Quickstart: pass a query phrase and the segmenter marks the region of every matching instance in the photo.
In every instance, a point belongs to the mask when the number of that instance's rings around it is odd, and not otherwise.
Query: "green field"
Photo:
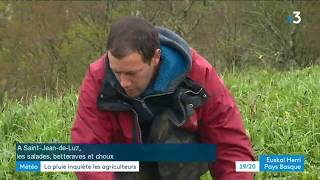
[[[281,72],[270,70],[249,70],[245,72],[228,73],[223,76],[225,82],[232,92],[241,110],[248,134],[251,138],[256,156],[263,154],[301,154],[305,155],[305,169],[304,173],[256,173],[256,179],[320,179],[320,78],[320,66],[310,68],[286,72]],[[27,104],[24,100],[11,101],[5,98],[0,114],[0,140],[1,144],[0,159],[0,179],[75,179],[74,173],[15,173],[15,143],[20,142],[70,142],[70,130],[75,113],[77,102],[77,90],[71,89],[54,98],[44,97],[34,97],[29,99]],[[206,175],[201,179],[212,179]]]

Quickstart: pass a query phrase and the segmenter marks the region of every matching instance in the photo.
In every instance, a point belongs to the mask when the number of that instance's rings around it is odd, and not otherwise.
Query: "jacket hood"
[[[191,56],[191,50],[187,42],[182,38],[178,35],[172,31],[166,28],[162,27],[156,27],[159,33],[160,44],[161,54],[160,67],[154,82],[146,89],[143,95],[147,95],[161,93],[170,92],[174,91],[179,84],[184,80],[191,68],[192,59]]]

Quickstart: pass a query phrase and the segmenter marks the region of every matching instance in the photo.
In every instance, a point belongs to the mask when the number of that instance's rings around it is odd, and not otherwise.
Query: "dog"
[[[140,162],[140,172],[136,173],[116,173],[116,179],[119,180],[200,180],[201,175],[202,175],[208,171],[208,163],[204,162]],[[152,144],[184,144],[199,143],[199,139],[197,134],[190,132],[176,126],[172,122],[172,118],[174,118],[174,113],[169,109],[164,110],[164,111],[154,118],[151,128],[150,135],[150,140]]]

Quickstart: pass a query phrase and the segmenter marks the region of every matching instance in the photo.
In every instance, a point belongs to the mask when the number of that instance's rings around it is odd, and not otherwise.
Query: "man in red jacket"
[[[246,135],[241,116],[234,100],[213,67],[178,35],[164,27],[155,27],[142,19],[131,17],[125,17],[113,24],[108,38],[106,54],[90,65],[81,86],[77,113],[72,130],[72,143],[95,144],[122,143],[151,143],[155,141],[150,136],[153,132],[152,122],[162,113],[169,112],[170,116],[170,122],[179,129],[199,135],[199,143],[217,144],[217,161],[208,165],[212,176],[218,179],[253,179],[253,173],[241,173],[235,172],[235,161],[253,161],[252,149],[249,139]],[[117,179],[114,173],[83,173],[77,173],[78,179]]]

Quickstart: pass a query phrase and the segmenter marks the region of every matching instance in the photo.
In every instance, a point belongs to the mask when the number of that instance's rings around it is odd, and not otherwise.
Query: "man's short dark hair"
[[[137,52],[142,55],[143,59],[146,63],[150,63],[156,49],[160,47],[159,36],[158,32],[153,25],[152,25],[145,20],[135,17],[125,17],[116,22],[112,24],[107,43],[107,50],[110,51],[113,56],[120,59],[130,54],[130,53]]]

